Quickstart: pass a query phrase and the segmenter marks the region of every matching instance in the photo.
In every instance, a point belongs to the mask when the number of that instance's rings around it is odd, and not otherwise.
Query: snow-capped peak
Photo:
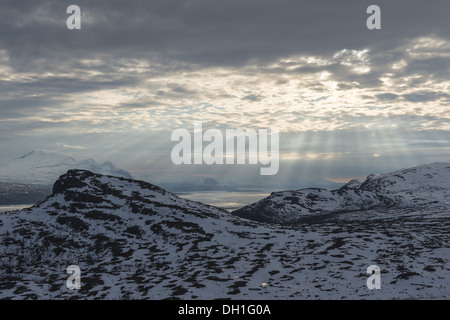
[[[304,189],[293,191],[276,192],[258,202],[235,211],[234,214],[254,220],[284,223],[292,223],[305,216],[318,214],[348,211],[357,211],[370,209],[395,207],[399,208],[444,207],[450,205],[450,163],[432,163],[384,174],[371,174],[364,180],[352,180],[338,190],[314,189]]]
[[[18,157],[7,164],[0,167],[0,181],[5,182],[21,183],[28,184],[51,185],[57,180],[59,176],[71,169],[81,169],[103,174],[129,178],[133,178],[127,171],[117,168],[110,162],[106,162],[102,164],[97,163],[94,159],[86,159],[78,161],[73,157],[56,152],[39,149],[37,149]]]

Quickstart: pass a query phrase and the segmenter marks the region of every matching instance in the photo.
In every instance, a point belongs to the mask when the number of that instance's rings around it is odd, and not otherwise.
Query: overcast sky
[[[219,166],[176,166],[171,163],[170,152],[175,143],[170,141],[171,132],[178,128],[193,129],[193,122],[201,120],[206,128],[267,128],[280,130],[280,167],[278,179],[324,179],[339,181],[436,161],[450,161],[450,48],[449,1],[399,0],[388,1],[212,0],[91,1],[31,0],[12,1],[0,0],[0,164],[38,148],[58,151],[81,159],[89,157],[101,161],[109,160],[138,177],[210,176],[219,179],[259,179],[259,167]],[[381,30],[368,30],[366,7],[375,3],[381,7]],[[71,3],[81,7],[81,30],[68,30],[66,9]],[[265,177],[264,184],[273,181],[278,177]]]

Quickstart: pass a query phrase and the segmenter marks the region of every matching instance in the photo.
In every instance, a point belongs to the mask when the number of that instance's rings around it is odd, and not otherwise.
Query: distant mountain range
[[[56,152],[36,149],[15,159],[8,163],[0,166],[0,205],[25,204],[31,204],[44,199],[48,195],[54,182],[63,174],[72,169],[80,169],[102,174],[134,179],[130,173],[115,166],[110,162],[99,163],[92,159],[77,160],[73,157]],[[328,181],[324,179],[314,180],[295,177],[273,177],[268,181],[259,176],[246,179],[245,175],[226,176],[213,178],[207,176],[159,172],[152,172],[152,174],[142,175],[139,179],[157,184],[167,190],[189,198],[204,199],[200,194],[204,192],[243,193],[243,197],[236,197],[232,204],[228,204],[229,195],[217,196],[209,199],[209,204],[220,205],[230,208],[236,208],[249,203],[248,193],[255,193],[254,199],[260,199],[259,194],[267,194],[275,190],[282,190],[291,186],[320,186],[326,188],[336,188],[342,185]]]
[[[92,159],[77,160],[72,157],[59,153],[35,149],[28,153],[13,160],[4,166],[0,166],[0,182],[4,182],[39,185],[51,185],[63,174],[72,169],[82,169],[106,175],[111,175],[133,179],[130,173],[116,167],[110,162],[98,163]]]
[[[282,223],[294,223],[308,216],[314,215],[367,210],[372,209],[385,209],[392,208],[401,209],[405,208],[416,209],[429,209],[439,207],[446,209],[450,207],[450,163],[434,163],[401,170],[387,174],[370,175],[364,180],[353,180],[337,190],[330,190],[317,188],[292,191],[275,192],[266,198],[237,210],[232,213],[245,218],[260,221]]]
[[[0,167],[0,205],[32,204],[45,199],[51,192],[53,183],[63,174],[72,169],[82,169],[106,175],[110,175],[132,179],[131,174],[124,170],[117,168],[110,162],[98,163],[92,159],[87,159],[79,161],[69,156],[60,153],[41,150],[36,149],[11,161],[7,164]]]
[[[266,199],[247,207],[245,218],[211,206],[181,198],[161,188],[146,182],[98,174],[83,170],[70,170],[55,182],[50,196],[30,209],[0,213],[0,299],[261,299],[447,299],[450,295],[448,262],[450,258],[449,164],[437,163],[399,171],[390,174],[370,176],[363,181],[352,181],[343,188],[332,191],[313,189],[275,193]],[[381,290],[370,290],[366,287],[367,269],[372,264],[381,268]],[[81,289],[68,290],[66,268],[72,265],[79,266],[81,273]],[[253,221],[248,219],[297,223],[283,224]]]
[[[245,173],[229,175],[225,174],[218,176],[211,177],[205,176],[197,176],[190,174],[171,174],[154,172],[151,174],[140,175],[138,179],[157,184],[162,187],[173,192],[186,192],[209,191],[222,191],[235,192],[245,190],[256,190],[263,191],[267,193],[276,190],[283,190],[291,188],[311,187],[332,188],[342,187],[343,183],[337,183],[323,179],[317,179],[295,176],[296,175],[284,176],[271,176],[268,180],[268,176],[247,176]]]

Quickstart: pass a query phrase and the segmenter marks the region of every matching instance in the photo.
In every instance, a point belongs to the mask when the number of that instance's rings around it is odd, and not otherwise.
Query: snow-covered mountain
[[[419,209],[390,209],[358,211],[337,214],[310,216],[319,218],[292,225],[269,224],[244,219],[217,208],[180,198],[150,183],[103,175],[81,170],[71,170],[59,178],[54,185],[52,195],[32,208],[0,214],[0,298],[31,299],[161,299],[169,298],[198,299],[232,298],[241,299],[446,299],[450,294],[450,256],[449,211],[436,206]],[[372,177],[368,183],[354,182],[348,186],[355,193],[389,186],[386,181],[397,181],[390,190],[407,193],[401,186],[410,173],[405,172],[399,177]],[[372,264],[381,268],[381,290],[370,290],[366,287],[367,269]],[[69,275],[65,272],[70,265],[78,265],[81,272],[81,289],[71,291],[66,285]],[[415,180],[413,190],[429,189],[429,180]]]
[[[117,168],[110,162],[105,162],[101,164],[92,159],[86,159],[79,161],[69,156],[60,153],[41,150],[36,149],[29,153],[15,159],[5,165],[0,167],[0,182],[7,182],[40,185],[51,185],[57,180],[59,176],[71,169],[80,169],[87,170],[101,174],[117,176],[132,179],[132,176],[127,171]]]
[[[232,213],[252,220],[281,223],[292,223],[310,215],[325,214],[349,211],[358,211],[371,209],[400,208],[418,209],[423,208],[448,208],[450,204],[450,163],[434,163],[401,170],[387,174],[369,175],[365,180],[352,180],[338,190],[331,190],[314,188],[291,191],[275,192],[266,198],[237,210]]]

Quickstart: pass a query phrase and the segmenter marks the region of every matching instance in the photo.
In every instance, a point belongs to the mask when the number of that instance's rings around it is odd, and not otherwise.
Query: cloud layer
[[[224,2],[200,0],[170,1],[76,1],[82,12],[82,29],[69,31],[64,24],[68,16],[65,11],[72,1],[3,1],[0,16],[0,147],[9,149],[11,154],[2,154],[1,161],[24,152],[30,147],[53,148],[114,158],[131,170],[145,170],[152,165],[161,169],[171,151],[170,132],[179,127],[191,129],[193,121],[201,120],[210,128],[277,128],[285,136],[281,149],[284,161],[335,161],[343,157],[360,163],[364,157],[381,159],[399,147],[394,140],[399,139],[408,153],[416,155],[418,159],[427,152],[440,160],[449,156],[446,146],[450,121],[448,113],[450,77],[450,32],[447,15],[450,8],[448,1],[398,1],[379,4],[382,11],[382,29],[370,31],[365,26],[369,1],[311,1],[233,0]],[[124,149],[135,154],[135,160],[122,156]],[[430,151],[428,142],[444,142],[432,148],[441,152]],[[306,136],[318,138],[317,144],[307,140]],[[351,143],[335,137],[347,136]]]

